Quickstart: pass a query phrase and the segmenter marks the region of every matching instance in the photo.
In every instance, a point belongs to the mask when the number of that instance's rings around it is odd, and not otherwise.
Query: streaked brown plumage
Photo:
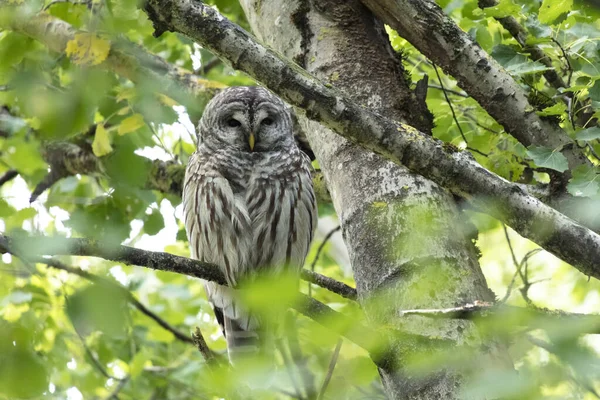
[[[317,222],[316,200],[312,185],[310,160],[297,146],[293,138],[291,117],[283,102],[261,87],[234,87],[222,91],[209,103],[199,124],[199,142],[197,150],[190,159],[186,172],[183,193],[184,221],[193,258],[217,264],[225,275],[230,288],[206,282],[207,295],[214,307],[218,319],[224,327],[230,359],[234,353],[257,351],[259,330],[263,328],[260,319],[239,301],[235,288],[241,279],[251,276],[262,270],[276,272],[285,269],[299,271],[307,254]]]

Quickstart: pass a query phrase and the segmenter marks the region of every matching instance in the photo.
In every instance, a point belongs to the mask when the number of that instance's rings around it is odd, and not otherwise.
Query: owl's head
[[[284,103],[278,98],[262,87],[231,87],[220,92],[209,102],[199,123],[199,142],[217,148],[228,147],[235,150],[251,152],[284,151],[289,149],[295,145],[292,133],[292,124],[291,117]]]

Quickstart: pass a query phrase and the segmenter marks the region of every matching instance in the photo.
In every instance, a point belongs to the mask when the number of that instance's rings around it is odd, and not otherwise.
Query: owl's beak
[[[251,132],[248,140],[249,146],[251,151],[253,151],[255,144],[255,137],[253,132]]]

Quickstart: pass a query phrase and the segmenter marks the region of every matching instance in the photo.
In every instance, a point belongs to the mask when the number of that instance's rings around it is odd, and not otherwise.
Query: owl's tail
[[[233,364],[238,360],[248,356],[256,356],[260,351],[260,336],[258,330],[251,327],[247,320],[252,317],[234,319],[224,316],[224,332],[227,344],[228,353],[230,362]]]
[[[208,296],[214,307],[214,311],[218,321],[222,328],[227,344],[229,359],[232,364],[245,358],[253,358],[260,354],[264,353],[264,348],[263,343],[266,336],[265,332],[261,329],[258,316],[254,315],[241,304],[236,295],[235,291],[230,288],[214,284],[209,282],[206,286]]]

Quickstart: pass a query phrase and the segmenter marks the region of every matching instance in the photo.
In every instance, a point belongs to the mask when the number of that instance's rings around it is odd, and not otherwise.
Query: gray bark
[[[460,87],[470,95],[513,136],[526,147],[532,144],[561,150],[568,160],[571,169],[583,164],[590,165],[589,159],[574,145],[569,137],[558,125],[541,119],[535,112],[528,100],[525,92],[509,74],[492,58],[465,32],[445,14],[433,0],[362,0],[379,18],[394,29],[428,58],[443,68],[444,71],[456,79]]]
[[[432,138],[407,125],[396,122],[366,109],[367,103],[361,104],[351,101],[314,78],[296,65],[257,42],[244,31],[201,2],[186,0],[147,0],[146,9],[153,21],[158,34],[167,30],[177,31],[186,34],[229,62],[236,68],[248,73],[291,104],[305,110],[308,118],[320,122],[342,136],[395,162],[467,199],[478,208],[510,226],[519,233],[577,268],[586,275],[600,277],[600,235],[582,226],[523,191],[519,185],[508,182],[482,167],[469,154]],[[380,97],[374,97],[372,106],[390,106]],[[358,65],[373,54],[368,52],[354,61]],[[282,30],[290,28],[290,19],[281,20]],[[368,76],[375,73],[377,69],[367,69]],[[350,43],[355,37],[345,39]],[[292,41],[284,47],[290,48]]]
[[[479,268],[475,248],[465,234],[452,234],[460,228],[459,215],[450,194],[435,184],[398,165],[355,145],[319,124],[303,118],[304,129],[328,182],[335,208],[340,218],[361,302],[366,307],[369,320],[374,324],[392,324],[418,333],[437,336],[463,342],[465,333],[473,331],[471,326],[457,321],[406,323],[397,318],[399,310],[407,308],[437,307],[478,300],[494,300]],[[320,9],[313,8],[309,1],[247,0],[242,2],[252,29],[262,41],[305,66],[309,72],[340,89],[356,102],[392,118],[406,120],[412,124],[426,126],[426,112],[416,113],[407,106],[412,96],[403,78],[401,67],[390,53],[383,25],[357,2],[319,2]],[[459,371],[441,370],[424,379],[416,379],[408,369],[396,369],[397,364],[379,367],[388,398],[400,399],[455,398],[462,378]],[[406,343],[396,342],[397,355],[407,351]],[[436,294],[421,293],[426,288]],[[294,21],[293,28],[283,21]],[[437,285],[441,277],[445,284]]]

